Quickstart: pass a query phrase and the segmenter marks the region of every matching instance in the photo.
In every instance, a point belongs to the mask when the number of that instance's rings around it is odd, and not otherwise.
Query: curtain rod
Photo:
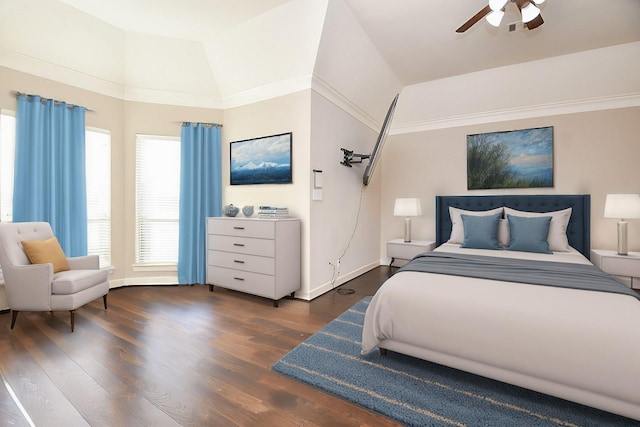
[[[39,95],[30,94],[17,91],[11,91],[11,92],[16,98],[22,95],[29,97],[37,96],[41,98],[43,100],[47,100],[51,99],[52,100],[56,103],[66,103],[69,108],[78,107],[84,108],[86,111],[90,112],[94,112],[94,110],[88,108],[81,105],[74,104],[70,104],[63,101],[55,100],[57,99],[43,97]]]
[[[223,127],[223,125],[221,124],[216,123],[196,122],[183,121],[181,122],[175,122],[177,123],[181,123],[183,127],[184,126],[196,124],[200,124],[209,127]]]

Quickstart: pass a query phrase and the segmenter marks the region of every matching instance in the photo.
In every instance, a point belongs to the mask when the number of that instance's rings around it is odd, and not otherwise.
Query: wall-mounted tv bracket
[[[348,167],[352,167],[352,164],[357,163],[362,163],[363,159],[368,159],[372,156],[369,154],[358,154],[353,152],[353,151],[342,148],[341,149],[343,152],[343,161],[339,163]]]

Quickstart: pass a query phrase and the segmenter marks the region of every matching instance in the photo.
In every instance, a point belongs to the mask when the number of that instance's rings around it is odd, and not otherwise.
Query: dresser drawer
[[[252,255],[257,255],[267,257],[273,257],[275,254],[275,240],[238,237],[221,235],[208,235],[207,248],[219,251],[231,252]]]
[[[418,241],[406,242],[402,239],[395,239],[387,242],[387,257],[409,260],[421,253],[431,251],[435,248],[435,242],[431,241]]]
[[[620,256],[618,257],[603,257],[601,263],[601,269],[611,274],[616,275],[634,277],[640,277],[640,259],[632,257],[627,258]]]
[[[212,266],[207,266],[207,283],[223,287],[273,299],[281,298],[275,296],[275,276],[267,275]]]
[[[208,233],[231,236],[248,237],[268,239],[275,239],[275,222],[271,221],[250,220],[242,219],[234,219],[208,218]]]
[[[208,265],[239,270],[271,275],[275,275],[275,259],[270,257],[257,256],[238,253],[208,250]]]

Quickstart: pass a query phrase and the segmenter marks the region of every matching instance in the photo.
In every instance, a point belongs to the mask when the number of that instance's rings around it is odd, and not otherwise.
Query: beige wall
[[[395,135],[389,139],[383,156],[382,225],[381,254],[385,254],[383,242],[403,235],[403,220],[392,216],[394,198],[406,196],[416,196],[422,198],[423,216],[413,219],[413,238],[418,239],[435,239],[434,196],[439,195],[489,194],[509,193],[530,194],[591,194],[592,244],[593,248],[616,249],[616,220],[603,218],[604,202],[607,193],[640,193],[640,107],[633,107],[544,117]],[[468,191],[466,181],[466,135],[478,133],[520,129],[553,125],[554,143],[554,188],[547,189]],[[629,250],[640,251],[640,221],[629,221]]]

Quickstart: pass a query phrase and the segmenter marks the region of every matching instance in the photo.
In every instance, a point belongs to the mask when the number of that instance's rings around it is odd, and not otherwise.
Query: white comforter
[[[640,420],[640,300],[624,295],[406,271],[397,273],[383,284],[371,301],[365,316],[361,349],[366,353],[378,347],[400,352],[585,404]],[[459,245],[445,244],[436,250],[579,263],[590,263],[578,251],[550,255],[513,252],[460,249]]]

